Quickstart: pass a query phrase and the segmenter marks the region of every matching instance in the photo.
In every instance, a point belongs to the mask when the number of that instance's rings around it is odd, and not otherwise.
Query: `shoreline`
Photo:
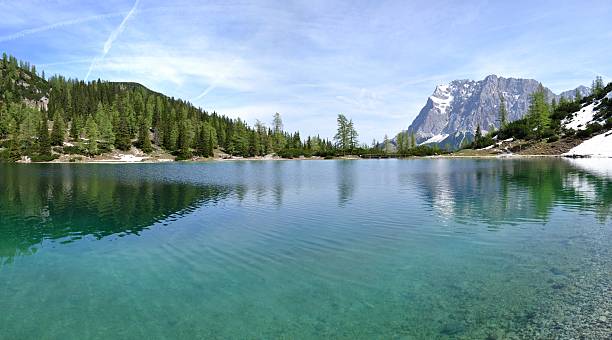
[[[393,156],[377,158],[378,157],[364,158],[357,156],[346,156],[329,158],[319,157],[301,157],[297,158],[265,157],[250,157],[220,158],[216,157],[181,160],[177,160],[166,158],[151,158],[143,156],[125,159],[108,158],[106,159],[82,159],[77,161],[57,160],[41,162],[25,161],[18,161],[17,164],[153,164],[176,163],[200,163],[223,162],[258,161],[310,161],[333,160],[372,160],[395,159],[401,160],[416,159],[523,159],[546,158],[577,159],[611,159],[611,157],[583,156],[540,154],[509,154],[495,155],[491,154],[473,155],[451,155],[419,156],[397,157]]]

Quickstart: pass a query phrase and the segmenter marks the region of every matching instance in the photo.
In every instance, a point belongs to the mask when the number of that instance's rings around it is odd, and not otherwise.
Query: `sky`
[[[139,82],[153,90],[190,101],[203,109],[241,118],[252,124],[258,119],[269,125],[275,112],[281,113],[285,129],[305,135],[334,136],[337,113],[342,113],[353,120],[363,143],[393,135],[409,126],[437,85],[460,79],[479,80],[490,74],[508,77],[537,79],[556,93],[590,83],[597,74],[612,82],[612,1],[435,1],[357,1],[308,0],[300,1],[153,1],[147,0],[125,1],[114,0],[102,1],[8,1],[0,0],[0,50],[32,63],[48,75],[57,74],[79,79]]]

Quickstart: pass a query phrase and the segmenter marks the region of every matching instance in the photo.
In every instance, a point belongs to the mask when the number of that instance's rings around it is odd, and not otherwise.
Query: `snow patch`
[[[437,134],[439,135],[434,135],[434,136],[419,144],[420,145],[428,144],[433,143],[438,143],[442,141],[448,137],[450,135],[448,134]]]
[[[119,163],[120,162],[139,162],[148,157],[140,157],[129,154],[125,154],[123,155],[122,155],[117,159],[117,157],[115,157]]]
[[[446,110],[450,105],[454,98],[450,93],[450,89],[449,85],[438,85],[435,90],[433,95],[428,98],[432,100],[434,107],[439,109],[441,113],[447,112]]]
[[[582,108],[578,112],[574,113],[568,118],[564,119],[562,122],[565,128],[576,130],[582,130],[586,129],[587,125],[593,122],[594,115],[598,112],[594,108],[601,103],[599,101],[594,101],[594,102]]]
[[[576,156],[599,157],[612,157],[612,132],[607,132],[595,136],[585,141],[577,146],[573,148],[568,152],[562,155],[567,156]]]

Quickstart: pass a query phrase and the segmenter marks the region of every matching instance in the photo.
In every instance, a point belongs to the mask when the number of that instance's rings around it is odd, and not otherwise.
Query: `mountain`
[[[574,99],[576,96],[576,91],[578,91],[581,97],[585,97],[590,95],[591,93],[591,89],[585,86],[581,85],[576,88],[576,89],[565,91],[559,94],[559,97],[562,97],[566,99]]]
[[[442,146],[459,147],[465,139],[471,140],[478,126],[485,132],[490,129],[499,127],[499,111],[500,99],[503,95],[508,114],[507,118],[509,122],[522,118],[528,111],[531,94],[539,88],[540,84],[537,80],[529,79],[506,78],[490,75],[481,81],[465,80],[456,80],[446,85],[438,85],[418,115],[408,129],[408,133],[415,133],[418,144],[431,144],[435,143]],[[561,96],[573,98],[576,90],[567,91],[558,96],[547,88],[544,88],[548,101],[559,100]],[[583,86],[576,89],[582,94],[588,93],[588,88]]]

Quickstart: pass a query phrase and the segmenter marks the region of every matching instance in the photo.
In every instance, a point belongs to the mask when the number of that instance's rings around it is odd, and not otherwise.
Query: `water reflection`
[[[544,160],[514,160],[500,161],[480,160],[459,162],[455,160],[438,160],[425,163],[425,169],[415,174],[412,182],[418,187],[423,198],[440,217],[453,218],[460,223],[469,224],[475,221],[483,221],[494,227],[504,224],[518,224],[525,220],[540,221],[547,221],[556,206],[579,211],[594,211],[600,223],[606,222],[612,208],[612,182],[610,178],[602,175],[612,164],[606,163],[595,171],[590,167],[580,166],[584,164],[592,164],[586,159],[584,163],[575,160],[548,159]]]
[[[177,217],[190,211],[201,204],[213,203],[229,195],[231,191],[228,187],[209,185],[196,185],[184,183],[174,183],[153,178],[121,176],[108,172],[118,169],[101,166],[80,167],[76,166],[41,167],[33,166],[2,166],[0,173],[0,252],[0,263],[10,261],[13,257],[34,253],[44,240],[57,240],[63,243],[67,243],[89,236],[99,239],[111,235],[124,236],[130,234],[136,234],[155,223],[170,217]]]
[[[229,204],[247,202],[223,216],[241,213],[261,214],[269,207],[275,207],[274,216],[287,216],[287,220],[307,216],[307,220],[327,222],[346,213],[366,224],[378,226],[395,220],[402,221],[427,215],[421,209],[423,205],[436,214],[436,222],[470,224],[486,223],[492,229],[506,224],[517,225],[527,221],[548,221],[555,208],[593,212],[601,223],[607,222],[612,208],[612,180],[609,162],[566,160],[460,160],[442,159],[398,161],[243,162],[199,164],[113,166],[87,165],[0,165],[0,263],[21,255],[33,253],[46,240],[69,242],[85,237],[99,239],[112,235],[137,234],[154,224],[179,218],[197,208],[224,200]],[[324,204],[332,201],[335,193],[339,208],[352,208],[337,210]]]
[[[335,162],[336,168],[336,176],[338,196],[338,205],[343,208],[351,199],[354,194],[356,183],[359,179],[358,178],[358,174],[356,168],[357,161],[351,160],[340,160]]]

